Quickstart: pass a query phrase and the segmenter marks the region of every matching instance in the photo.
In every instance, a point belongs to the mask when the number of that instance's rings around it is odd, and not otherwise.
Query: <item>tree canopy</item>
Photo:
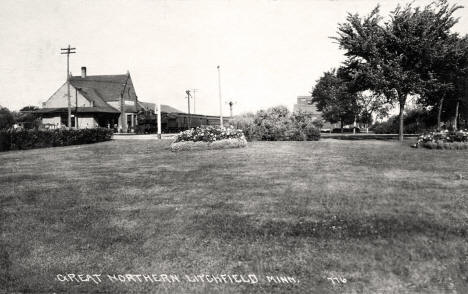
[[[10,112],[8,108],[0,106],[0,129],[7,129],[11,127],[15,122],[15,120],[11,112]]]
[[[368,16],[362,17],[357,14],[349,14],[345,23],[339,24],[338,29],[338,37],[334,38],[339,44],[340,48],[345,50],[347,71],[355,82],[353,86],[354,90],[362,90],[369,89],[379,94],[384,95],[389,102],[397,102],[400,109],[400,115],[399,137],[403,141],[403,115],[408,95],[424,95],[429,88],[441,88],[435,84],[440,83],[438,76],[444,67],[442,63],[453,54],[453,42],[458,36],[449,30],[458,22],[452,14],[461,7],[457,5],[449,5],[447,1],[442,0],[420,8],[409,4],[403,7],[399,5],[390,14],[386,20],[380,15],[378,5]]]
[[[324,73],[322,77],[318,81],[312,92],[312,101],[316,103],[317,110],[321,111],[324,119],[332,123],[340,122],[342,128],[344,124],[353,122],[357,111],[356,94],[349,90],[347,82],[338,75],[336,70],[332,70]]]

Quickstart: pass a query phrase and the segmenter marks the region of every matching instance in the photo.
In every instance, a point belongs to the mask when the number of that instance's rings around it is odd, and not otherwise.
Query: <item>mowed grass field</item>
[[[87,145],[0,153],[0,169],[1,232],[0,239],[0,292],[151,293],[468,293],[468,151],[410,149],[408,144],[386,141],[343,141],[327,139],[317,142],[253,142],[243,149],[173,153],[168,150],[170,141],[143,140],[137,141],[123,140]],[[256,275],[257,283],[226,283],[188,282],[183,275]],[[110,281],[106,275],[133,274],[178,275],[180,282]],[[60,281],[56,275],[101,274],[102,283],[68,281]],[[289,276],[298,282],[292,283],[268,281],[267,276]]]

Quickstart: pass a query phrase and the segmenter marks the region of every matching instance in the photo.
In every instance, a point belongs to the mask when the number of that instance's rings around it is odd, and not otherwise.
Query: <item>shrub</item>
[[[437,123],[436,112],[423,109],[413,109],[404,114],[404,133],[409,134],[415,134],[424,132],[428,130]],[[371,126],[369,130],[377,134],[397,134],[399,131],[399,115],[395,115],[390,117],[387,121],[380,123],[376,123]]]
[[[112,130],[105,128],[94,128],[92,129],[78,129],[36,130],[6,130],[0,131],[0,151],[13,150],[21,150],[37,148],[74,145],[85,144],[107,141],[112,138]]]
[[[293,141],[316,140],[320,140],[320,133],[321,121],[315,120],[312,114],[308,112],[297,112],[291,113],[285,106],[278,106],[263,110],[258,111],[255,115],[251,114],[247,114],[235,117],[231,122],[235,127],[240,129],[245,133],[247,133],[246,137],[250,140],[254,139],[258,140],[273,141]]]
[[[234,128],[242,130],[246,139],[251,140],[254,138],[255,134],[255,128],[254,123],[255,115],[252,113],[246,113],[233,117],[230,121],[230,123]]]
[[[291,118],[293,122],[293,128],[295,128],[300,135],[298,139],[302,138],[308,141],[316,141],[320,139],[320,129],[323,124],[320,120],[316,120],[311,113],[302,111],[292,112]]]

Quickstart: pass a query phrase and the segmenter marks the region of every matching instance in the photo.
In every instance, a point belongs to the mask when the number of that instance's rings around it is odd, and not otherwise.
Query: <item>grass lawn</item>
[[[253,142],[245,149],[172,153],[168,150],[169,141],[137,141],[123,140],[87,145],[0,153],[0,292],[20,292],[249,293],[468,293],[468,151],[412,149],[392,141],[345,141],[326,139],[318,142]],[[254,274],[258,280],[256,284],[243,283],[188,282],[184,275],[244,275]],[[108,275],[153,274],[162,281],[137,281],[136,276],[124,282],[109,280]],[[101,274],[102,282],[97,284],[91,281],[60,281],[65,274]],[[266,276],[289,276],[297,282],[279,283]],[[160,274],[174,274],[181,282],[169,283]]]

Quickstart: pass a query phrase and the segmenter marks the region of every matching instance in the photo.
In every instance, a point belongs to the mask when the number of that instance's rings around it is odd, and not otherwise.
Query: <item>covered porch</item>
[[[119,122],[120,112],[111,110],[100,111],[94,107],[83,107],[73,108],[71,112],[71,125],[68,126],[68,108],[64,107],[65,108],[45,108],[37,110],[36,113],[41,116],[43,125],[45,128],[52,129],[64,127],[70,127],[79,129],[94,128],[98,127],[118,129],[119,127]]]

